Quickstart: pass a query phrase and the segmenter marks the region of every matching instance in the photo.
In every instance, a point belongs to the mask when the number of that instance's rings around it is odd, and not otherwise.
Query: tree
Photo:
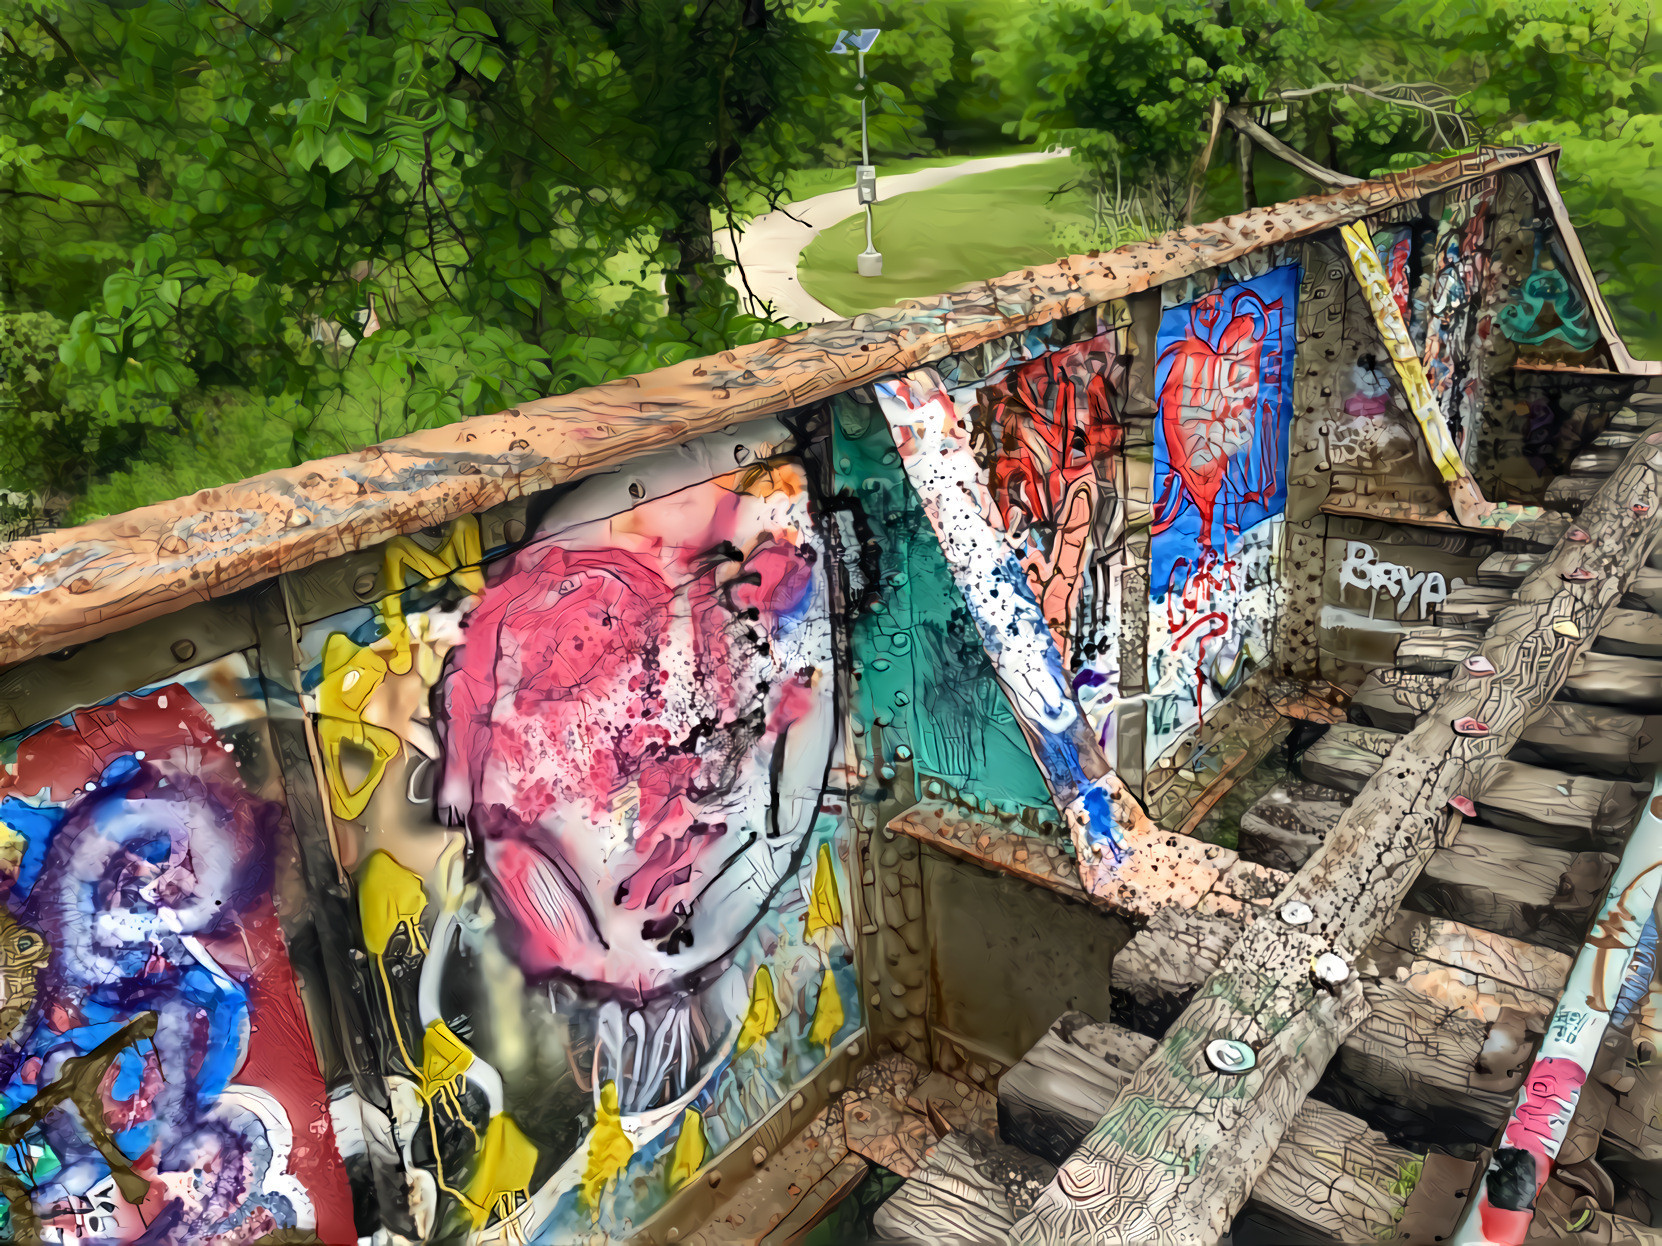
[[[1208,134],[1216,131],[1214,104],[1237,105],[1288,83],[1303,60],[1315,20],[1301,0],[1231,0],[1215,5],[1198,0],[1155,3],[1150,0],[1055,0],[1020,10],[999,46],[983,58],[984,67],[998,80],[1030,82],[1030,95],[1015,131],[1023,137],[1072,146],[1094,189],[1104,193],[1124,177],[1150,194],[1157,214],[1170,223],[1184,216],[1196,158]]]
[[[294,420],[286,459],[298,460],[724,346],[773,330],[740,313],[708,250],[708,216],[735,170],[770,169],[822,111],[798,104],[831,69],[814,36],[769,0],[712,0],[691,10],[676,0],[481,0],[477,7],[419,0],[18,0],[0,26],[0,294],[10,307],[51,312],[70,324],[60,354],[70,376],[89,386],[95,417],[152,456],[205,432],[200,416],[214,393],[241,392]],[[674,314],[665,314],[657,273],[668,274]]]

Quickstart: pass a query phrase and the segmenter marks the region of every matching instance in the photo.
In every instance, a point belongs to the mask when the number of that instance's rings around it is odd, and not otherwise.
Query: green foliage
[[[17,0],[0,25],[0,305],[48,311],[68,323],[58,348],[68,384],[86,390],[88,417],[167,475],[215,453],[210,414],[243,409],[215,395],[242,392],[285,429],[291,457],[343,449],[763,335],[770,327],[740,314],[709,245],[709,219],[733,179],[776,179],[796,149],[824,132],[831,66],[818,34],[766,1],[481,0],[475,8],[434,0],[135,0]],[[110,463],[91,459],[82,473],[103,476]],[[380,331],[358,328],[372,311]],[[658,291],[667,278],[672,315]]]
[[[1262,97],[1300,65],[1315,21],[1301,0],[1237,0],[1216,6],[1200,0],[1114,0],[1054,0],[1019,10],[1005,39],[982,59],[995,79],[1030,82],[1032,91],[1018,126],[1021,135],[1072,147],[1094,186],[1106,192],[1114,186],[1116,173],[1153,191],[1157,212],[1168,218],[1180,215],[1192,165],[1207,132],[1215,99],[1231,104]]]
[[[1656,13],[1650,0],[1612,0],[1597,4],[1568,0],[1400,0],[1385,16],[1392,26],[1426,31],[1429,36],[1413,52],[1434,76],[1461,85],[1460,105],[1472,121],[1476,138],[1488,143],[1556,142],[1563,146],[1558,180],[1606,295],[1637,352],[1662,358],[1662,36],[1654,30]]]
[[[57,353],[66,325],[49,313],[0,313],[0,490],[20,494],[34,494],[49,511],[57,512],[95,476],[121,467],[133,450],[138,436],[134,420],[110,421],[100,418],[87,385],[72,385]]]

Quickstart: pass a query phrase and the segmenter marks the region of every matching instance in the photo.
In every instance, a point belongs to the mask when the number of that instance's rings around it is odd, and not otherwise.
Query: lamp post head
[[[868,28],[855,31],[838,31],[831,52],[839,54],[847,54],[853,52],[868,52],[881,32],[879,28]]]

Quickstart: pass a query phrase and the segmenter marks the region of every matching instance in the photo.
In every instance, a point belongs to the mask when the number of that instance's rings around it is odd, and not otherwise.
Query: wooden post
[[[1224,1235],[1328,1061],[1367,1010],[1351,961],[1391,919],[1450,824],[1449,797],[1463,795],[1473,763],[1504,756],[1555,696],[1661,535],[1662,436],[1653,434],[1637,444],[1582,515],[1585,543],[1564,539],[1523,584],[1515,602],[1500,612],[1480,649],[1496,673],[1482,676],[1464,669],[1446,685],[1430,711],[1396,746],[1320,847],[1272,905],[1273,915],[1252,924],[1015,1231],[1022,1242],[1149,1240],[1212,1242]]]

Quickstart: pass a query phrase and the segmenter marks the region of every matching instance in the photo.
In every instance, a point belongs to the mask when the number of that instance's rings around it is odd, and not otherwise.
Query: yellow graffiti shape
[[[703,1164],[707,1153],[707,1146],[701,1115],[693,1109],[689,1108],[683,1112],[682,1126],[673,1151],[668,1176],[668,1187],[672,1191],[681,1187],[691,1180]]]
[[[398,755],[402,743],[394,731],[364,721],[363,714],[368,701],[386,678],[388,667],[384,659],[370,649],[356,645],[345,635],[337,632],[329,637],[323,653],[323,677],[318,694],[319,715],[318,734],[331,806],[337,817],[354,820],[364,812],[390,761]],[[354,785],[347,776],[343,753],[348,744],[369,753],[367,774]]]
[[[499,1112],[489,1123],[484,1141],[479,1151],[473,1176],[462,1200],[476,1228],[483,1226],[504,1200],[509,1204],[503,1211],[510,1210],[525,1198],[535,1169],[537,1149],[508,1114]]]
[[[609,1080],[601,1088],[594,1127],[590,1135],[588,1155],[580,1189],[580,1203],[598,1219],[599,1200],[604,1188],[628,1162],[633,1153],[633,1146],[621,1127],[618,1094],[615,1082]]]
[[[1389,352],[1414,417],[1433,460],[1445,481],[1453,481],[1466,474],[1425,376],[1380,260],[1364,227],[1355,223],[1340,227],[1340,233],[1357,278],[1364,291],[1381,337]]]
[[[824,930],[842,930],[842,910],[829,845],[821,845],[818,852],[809,909],[805,919],[806,933],[809,938]]]
[[[828,969],[823,974],[821,987],[808,1036],[812,1044],[829,1048],[845,1021],[845,1012],[832,971]]]
[[[750,1001],[737,1043],[737,1052],[743,1053],[777,1028],[781,1018],[771,973],[765,965],[757,969],[753,983]]]
[[[435,1090],[448,1085],[463,1075],[474,1062],[474,1055],[442,1019],[436,1019],[428,1025],[424,1038],[422,1064],[423,1096],[430,1096]]]
[[[402,592],[407,586],[408,574],[412,572],[422,579],[428,589],[434,588],[447,577],[467,592],[476,594],[483,591],[482,544],[477,517],[465,514],[452,522],[441,545],[435,550],[428,550],[407,537],[396,537],[383,547],[383,578],[389,592],[379,603],[382,622],[393,647],[389,667],[396,674],[405,674],[411,669],[412,657],[410,627],[403,613]]]
[[[367,859],[358,876],[358,892],[361,926],[367,950],[377,957],[384,956],[392,937],[400,927],[406,927],[412,945],[418,950],[425,950],[425,939],[419,922],[427,899],[421,878],[383,850],[375,850]]]

